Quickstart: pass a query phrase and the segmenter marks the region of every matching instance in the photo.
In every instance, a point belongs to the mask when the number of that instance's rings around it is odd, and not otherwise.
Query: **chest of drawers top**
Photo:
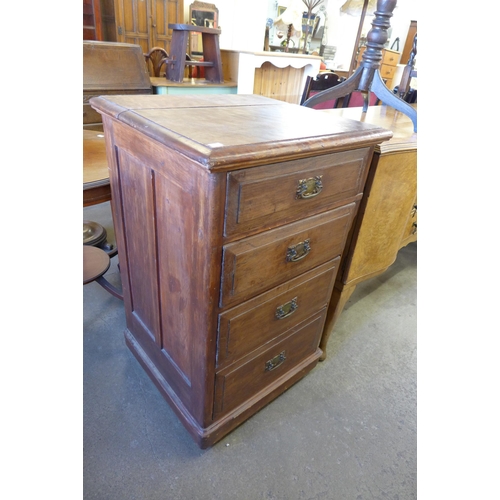
[[[326,154],[330,152],[358,148],[383,142],[392,136],[391,132],[369,124],[351,121],[322,119],[314,110],[257,95],[171,96],[156,95],[124,95],[116,96],[91,98],[91,105],[99,111],[138,130],[143,134],[165,145],[197,162],[203,167],[213,172],[232,170],[282,161]]]

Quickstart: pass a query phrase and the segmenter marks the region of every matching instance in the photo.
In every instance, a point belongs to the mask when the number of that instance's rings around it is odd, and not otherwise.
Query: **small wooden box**
[[[392,133],[382,128],[351,120],[330,120],[314,110],[255,95],[185,96],[103,96],[90,101],[103,116],[112,191],[112,206],[122,279],[127,326],[125,341],[200,447],[210,446],[296,382],[315,366],[321,354],[319,344],[338,266],[363,190],[375,145],[390,138]]]

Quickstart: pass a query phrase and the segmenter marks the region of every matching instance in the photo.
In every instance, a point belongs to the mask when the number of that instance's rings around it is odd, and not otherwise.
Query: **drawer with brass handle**
[[[273,289],[220,314],[218,322],[217,367],[221,368],[232,363],[265,344],[275,339],[328,304],[338,270],[340,258],[337,258],[317,267],[312,270]]]
[[[294,223],[234,242],[224,246],[220,307],[224,307],[244,301],[276,286],[340,255],[345,243],[354,213],[356,204],[352,203],[343,207]]]
[[[229,240],[239,237],[275,227],[333,208],[354,199],[362,192],[366,171],[366,160],[369,155],[369,149],[364,148],[351,151],[320,156],[313,159],[295,160],[276,165],[241,170],[229,173],[227,179],[225,235]]]
[[[231,365],[224,369],[218,371],[216,375],[215,400],[215,414],[220,414],[232,410],[252,397],[261,392],[272,389],[274,384],[279,382],[279,378],[293,370],[298,370],[301,362],[310,359],[319,358],[321,352],[318,347],[326,315],[326,309],[323,309],[291,330],[289,335],[268,347],[259,351],[253,356],[248,356],[240,363]]]

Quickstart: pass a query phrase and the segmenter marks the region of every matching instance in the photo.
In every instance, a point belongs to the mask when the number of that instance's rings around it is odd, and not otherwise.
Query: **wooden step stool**
[[[186,65],[205,67],[205,79],[210,82],[215,83],[223,83],[222,66],[219,42],[220,29],[208,28],[191,25],[179,24],[169,24],[168,27],[173,30],[170,51],[170,56],[166,63],[166,79],[180,84],[183,80]],[[190,61],[186,60],[186,53],[188,42],[190,32],[202,33],[203,61]]]

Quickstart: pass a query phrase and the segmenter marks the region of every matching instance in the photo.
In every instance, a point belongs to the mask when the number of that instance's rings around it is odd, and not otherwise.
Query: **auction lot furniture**
[[[363,191],[375,145],[389,139],[393,133],[377,126],[330,117],[313,110],[256,95],[225,95],[213,96],[105,96],[92,99],[90,104],[102,114],[110,173],[113,215],[118,247],[127,326],[125,333],[126,343],[200,447],[209,447],[312,370],[322,353],[318,347],[340,258]]]
[[[362,114],[362,108],[351,108],[317,111],[332,120],[343,118],[359,120],[389,129],[394,133],[392,139],[377,146],[371,164],[365,189],[365,195],[361,203],[358,215],[348,240],[337,277],[329,307],[325,328],[320,347],[323,352],[321,360],[326,357],[326,344],[336,322],[346,303],[359,283],[382,273],[396,260],[398,251],[409,243],[417,240],[417,133],[413,132],[413,123],[409,117],[389,106],[383,105],[369,108],[366,114]],[[417,111],[417,104],[411,106]]]

